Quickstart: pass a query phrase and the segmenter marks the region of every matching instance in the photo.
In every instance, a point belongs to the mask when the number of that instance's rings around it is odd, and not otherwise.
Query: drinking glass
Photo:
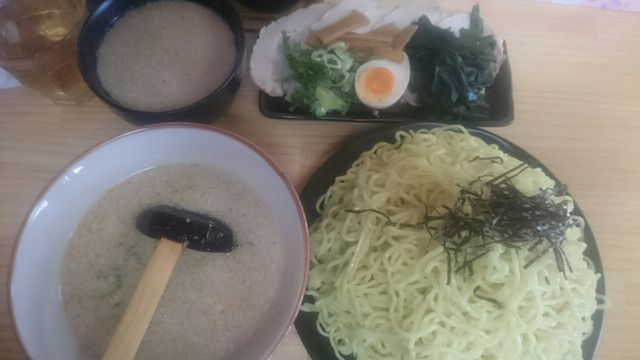
[[[33,89],[50,98],[53,102],[63,105],[78,104],[92,97],[92,94],[84,82],[76,61],[76,43],[79,32],[86,15],[84,0],[0,0],[0,66],[10,73],[24,85]]]

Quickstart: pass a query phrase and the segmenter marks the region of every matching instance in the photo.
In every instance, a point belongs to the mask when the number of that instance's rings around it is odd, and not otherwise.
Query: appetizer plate
[[[362,152],[369,150],[372,146],[381,141],[392,142],[397,131],[406,130],[428,129],[443,126],[443,124],[431,123],[413,123],[415,124],[395,125],[380,129],[374,130],[359,136],[324,162],[309,180],[302,191],[301,197],[308,224],[312,224],[319,216],[315,208],[317,201],[334,182],[335,178],[345,173]],[[319,333],[316,326],[317,314],[300,311],[295,321],[295,327],[308,353],[312,360],[338,360],[327,338]],[[529,153],[511,142],[497,135],[481,129],[469,128],[468,132],[490,144],[496,144],[505,152],[529,164],[533,167],[538,167],[557,182],[561,182],[551,171]],[[595,238],[588,222],[577,203],[572,213],[585,218],[584,239],[587,245],[584,254],[592,260],[596,271],[602,275],[598,282],[596,290],[598,294],[605,294],[605,281],[601,260]],[[596,350],[599,343],[604,317],[604,310],[598,310],[592,315],[593,325],[593,332],[582,344],[583,360],[594,360]],[[310,296],[305,296],[303,303],[314,301]]]
[[[408,104],[399,103],[387,109],[381,110],[375,116],[372,109],[360,104],[354,104],[345,115],[328,115],[319,117],[301,110],[290,110],[291,104],[285,101],[283,97],[272,97],[260,90],[259,99],[259,110],[266,117],[277,119],[299,120],[303,119],[333,121],[356,122],[376,122],[387,123],[405,121],[425,121],[424,116],[418,113],[417,108]],[[467,126],[504,126],[510,124],[514,118],[514,110],[510,64],[508,55],[496,76],[492,85],[486,88],[486,100],[489,106],[487,119],[471,118],[454,122]]]

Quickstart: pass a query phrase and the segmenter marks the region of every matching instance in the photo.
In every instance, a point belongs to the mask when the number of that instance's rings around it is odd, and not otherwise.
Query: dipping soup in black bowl
[[[82,74],[91,89],[117,113],[127,120],[137,125],[160,122],[173,121],[211,122],[224,113],[231,103],[239,86],[244,57],[244,36],[241,22],[232,6],[224,1],[184,0],[107,0],[98,6],[88,18],[81,32],[78,43],[78,58]]]

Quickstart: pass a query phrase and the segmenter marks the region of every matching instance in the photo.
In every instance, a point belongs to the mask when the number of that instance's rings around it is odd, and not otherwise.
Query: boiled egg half
[[[407,55],[403,53],[403,61],[399,63],[384,59],[377,59],[371,60],[361,65],[356,73],[355,84],[356,95],[363,104],[375,109],[384,109],[396,103],[401,97],[405,91],[408,85],[410,76],[410,65]]]

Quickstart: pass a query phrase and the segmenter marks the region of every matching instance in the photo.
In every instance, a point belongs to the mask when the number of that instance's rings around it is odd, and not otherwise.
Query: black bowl
[[[103,101],[109,105],[114,112],[126,120],[136,125],[143,125],[152,123],[182,121],[205,123],[210,123],[224,113],[229,107],[239,87],[241,74],[244,67],[244,32],[241,20],[233,7],[224,0],[188,0],[204,6],[214,11],[227,23],[235,37],[236,48],[234,68],[224,82],[214,91],[204,98],[190,105],[173,110],[166,111],[152,112],[134,110],[121,105],[116,100],[112,98],[102,86],[97,74],[97,52],[103,39],[117,20],[126,13],[131,10],[157,0],[106,0],[97,4],[86,20],[81,30],[77,45],[77,57],[81,73],[85,81],[94,93]]]

